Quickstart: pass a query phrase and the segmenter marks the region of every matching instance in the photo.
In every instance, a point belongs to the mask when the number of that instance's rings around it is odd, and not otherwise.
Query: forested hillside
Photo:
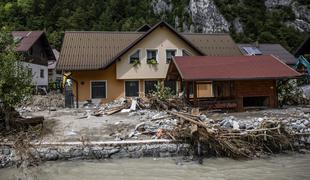
[[[144,24],[154,24],[160,20],[165,20],[173,26],[179,31],[201,32],[208,33],[226,31],[230,31],[234,38],[238,42],[255,42],[253,41],[265,42],[280,43],[290,50],[294,50],[301,42],[305,37],[307,29],[307,19],[310,5],[310,0],[300,0],[296,1],[288,0],[282,0],[280,4],[275,3],[269,0],[204,0],[2,0],[0,3],[0,25],[1,29],[12,30],[46,30],[49,39],[56,48],[60,48],[63,35],[66,30],[110,31],[111,30],[134,30]],[[303,24],[296,22],[296,18],[306,20]],[[295,13],[300,11],[300,15]]]

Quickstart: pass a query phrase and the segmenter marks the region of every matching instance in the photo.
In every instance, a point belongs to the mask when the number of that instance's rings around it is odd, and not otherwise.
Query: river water
[[[157,180],[171,179],[180,180],[214,180],[237,179],[235,180],[259,179],[270,180],[268,179],[299,180],[310,180],[310,154],[303,155],[299,154],[291,155],[277,156],[265,159],[242,161],[237,161],[229,159],[220,158],[204,159],[202,166],[194,162],[186,162],[179,158],[174,158],[156,159],[152,158],[132,159],[109,160],[95,161],[76,161],[54,162],[47,162],[38,167],[30,169],[26,178],[20,178],[23,179],[54,180],[81,180],[85,179],[90,180],[104,179],[113,180],[144,180],[148,179]],[[18,169],[12,168],[0,169],[0,180],[19,179],[16,177],[22,177]]]

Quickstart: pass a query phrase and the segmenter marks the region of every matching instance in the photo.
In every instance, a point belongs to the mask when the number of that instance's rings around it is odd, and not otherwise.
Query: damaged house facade
[[[251,56],[243,54],[236,43],[232,39],[229,34],[215,34],[179,33],[163,21],[152,27],[144,26],[135,32],[66,32],[57,68],[69,73],[74,82],[72,89],[79,103],[91,100],[96,103],[106,103],[122,97],[143,97],[155,90],[155,84],[161,81],[176,94],[182,91],[188,102],[195,106],[216,109],[233,109],[242,111],[250,107],[278,107],[276,80],[294,78],[301,75],[286,64],[285,60],[280,60],[279,57],[268,55]]]
[[[55,57],[51,47],[45,34],[43,31],[13,31],[12,35],[16,44],[17,44],[16,51],[22,54],[23,58],[21,62],[22,62],[23,66],[27,68],[29,73],[31,73],[33,86],[37,88],[48,88],[48,60],[55,60]]]
[[[164,22],[160,22],[152,27],[145,26],[134,32],[66,32],[57,67],[65,72],[71,72],[71,77],[74,81],[72,90],[79,102],[84,102],[91,99],[95,102],[105,103],[123,97],[143,97],[155,89],[155,84],[159,81],[164,81],[166,86],[170,87],[174,93],[182,92],[182,86],[180,81],[165,81],[168,69],[169,64],[174,56],[201,56],[205,55],[216,56],[238,56],[242,55],[238,47],[231,38],[229,34],[185,34],[176,32],[173,28]]]
[[[167,75],[167,80],[176,80],[182,82],[185,90],[185,99],[194,106],[209,109],[233,109],[239,111],[243,111],[247,109],[261,107],[276,108],[278,105],[277,80],[284,79],[295,78],[301,75],[274,56],[269,56],[264,55],[260,56],[229,56],[223,57],[207,56],[185,57],[175,57],[171,63]]]

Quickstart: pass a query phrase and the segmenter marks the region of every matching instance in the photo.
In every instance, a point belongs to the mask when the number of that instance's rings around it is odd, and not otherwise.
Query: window
[[[262,55],[262,53],[258,48],[254,47],[242,47],[241,49],[248,55],[252,56],[257,55]]]
[[[147,63],[150,64],[154,64],[158,63],[157,58],[158,50],[147,50]]]
[[[212,97],[212,86],[211,82],[209,83],[205,83],[197,84],[197,97],[200,98],[208,97]]]
[[[40,78],[44,78],[44,69],[41,69],[40,72]]]
[[[91,84],[91,98],[94,99],[102,98],[106,98],[106,81],[92,81]]]
[[[212,84],[213,89],[213,93],[215,97],[228,97],[233,96],[233,94],[234,84],[230,81],[225,82],[221,81],[220,81],[213,82],[213,86]]]
[[[166,63],[169,64],[172,60],[172,59],[176,54],[176,50],[166,50]]]
[[[136,52],[131,55],[130,55],[129,59],[129,63],[132,64],[136,64],[140,63],[140,50],[137,50]]]
[[[145,85],[144,90],[145,88],[145,95],[149,95],[150,94],[154,91],[156,90],[156,89],[155,85],[158,84],[158,81],[152,80],[147,80],[149,81],[144,81]]]
[[[190,55],[189,51],[188,51],[184,49],[182,51],[182,56],[190,56]]]
[[[177,91],[177,85],[176,81],[165,81],[164,84],[165,87],[168,87],[171,91],[173,95],[176,95]]]
[[[125,96],[128,97],[135,97],[139,96],[139,81],[125,81]]]

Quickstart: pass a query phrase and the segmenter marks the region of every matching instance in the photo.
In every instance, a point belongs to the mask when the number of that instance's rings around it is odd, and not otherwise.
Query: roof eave
[[[273,80],[290,79],[297,79],[302,77],[304,75],[298,75],[296,76],[290,76],[274,77],[264,77],[248,78],[247,77],[241,78],[227,78],[229,77],[225,78],[181,78],[185,81],[226,81],[243,80]]]

